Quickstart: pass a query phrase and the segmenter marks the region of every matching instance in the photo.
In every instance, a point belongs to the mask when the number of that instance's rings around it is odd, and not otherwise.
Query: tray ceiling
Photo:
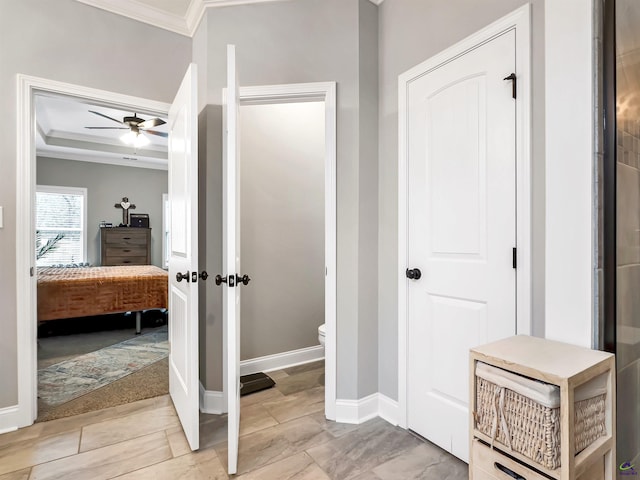
[[[143,133],[150,142],[144,147],[138,148],[125,144],[120,138],[128,130],[110,129],[93,130],[84,127],[125,127],[125,126],[90,112],[92,110],[116,119],[120,119],[135,114],[146,120],[157,115],[121,110],[115,108],[90,104],[77,99],[63,96],[37,95],[35,99],[36,109],[36,152],[39,157],[61,158],[65,159],[158,169],[167,169],[167,138]],[[167,124],[152,128],[156,131],[168,132]]]

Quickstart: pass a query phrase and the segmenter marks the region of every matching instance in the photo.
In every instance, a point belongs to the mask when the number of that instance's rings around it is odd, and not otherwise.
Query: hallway
[[[418,439],[406,431],[377,418],[360,425],[337,424],[324,419],[324,363],[318,362],[268,373],[277,382],[274,388],[242,397],[239,466],[239,479],[356,480],[462,480],[467,478],[467,465],[429,443]],[[165,395],[99,411],[37,424],[2,436],[3,443],[0,447],[0,480],[32,480],[39,479],[92,480],[113,478],[166,480],[187,479],[226,479],[226,416],[201,414],[201,450],[191,453],[169,397]]]

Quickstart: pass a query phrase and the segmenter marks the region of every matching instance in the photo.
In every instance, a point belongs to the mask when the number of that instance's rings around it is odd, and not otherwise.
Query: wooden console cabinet
[[[106,227],[101,227],[101,266],[108,266],[131,265],[147,265],[151,264],[151,228],[121,227],[110,228]]]
[[[551,478],[559,480],[612,480],[616,478],[615,425],[615,363],[613,354],[528,336],[516,336],[471,349],[470,355],[470,453],[469,478],[473,480],[547,480]],[[527,377],[560,387],[560,450],[561,466],[553,470],[547,469],[526,457],[499,444],[490,447],[492,439],[476,428],[476,365],[478,361]],[[602,374],[607,375],[605,409],[605,419],[606,433],[576,455],[574,441],[574,392],[577,387]]]

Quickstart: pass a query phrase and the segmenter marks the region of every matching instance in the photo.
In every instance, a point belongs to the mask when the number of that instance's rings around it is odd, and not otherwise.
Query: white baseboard
[[[399,423],[397,422],[398,410],[398,403],[382,394],[375,393],[358,400],[337,399],[336,404],[336,421],[341,423],[360,424],[378,416],[395,426]]]
[[[19,409],[17,405],[13,406],[0,409],[0,434],[6,433],[12,431],[17,430],[19,423]]]
[[[223,392],[215,391],[209,391],[205,390],[203,385],[199,382],[199,396],[200,412],[208,414],[222,414],[227,412],[226,403],[226,399]]]
[[[389,423],[395,426],[399,425],[398,418],[399,406],[397,401],[391,399],[384,394],[378,393],[378,415],[383,419]]]
[[[277,370],[324,359],[324,347],[321,345],[301,349],[250,359],[244,360],[240,362],[240,375],[246,375],[261,372],[268,372],[273,370]]]
[[[360,424],[378,416],[378,393],[373,394],[358,400],[336,399],[336,422],[355,424]]]
[[[324,359],[324,347],[318,346],[310,347],[257,358],[245,360],[240,362],[240,375],[244,375],[281,369]],[[226,399],[222,391],[207,391],[200,381],[199,388],[199,397],[200,411],[209,414],[221,414],[227,412]]]

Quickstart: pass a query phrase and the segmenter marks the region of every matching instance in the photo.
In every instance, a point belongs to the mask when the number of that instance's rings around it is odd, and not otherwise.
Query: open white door
[[[169,142],[168,147],[169,169],[170,237],[169,274],[169,340],[170,344],[169,371],[170,394],[191,449],[195,450],[199,448],[198,303],[198,208],[197,81],[196,64],[191,64],[188,69],[169,112]]]
[[[227,84],[224,118],[223,202],[223,278],[216,279],[216,283],[224,282],[223,305],[226,351],[226,379],[225,387],[227,395],[228,417],[228,474],[237,473],[240,414],[240,298],[239,277],[235,274],[240,272],[239,184],[238,124],[239,94],[235,56],[235,46],[227,45]]]

